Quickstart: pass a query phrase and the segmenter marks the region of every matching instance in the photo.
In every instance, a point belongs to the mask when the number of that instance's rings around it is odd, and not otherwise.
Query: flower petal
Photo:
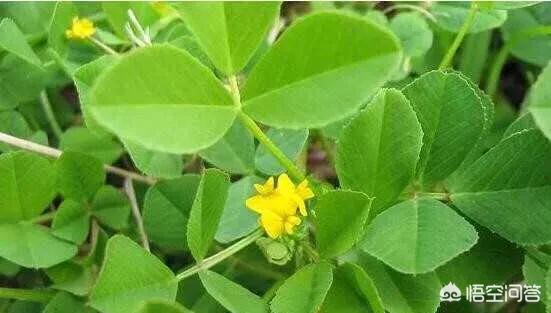
[[[296,190],[297,194],[303,199],[306,200],[314,197],[314,193],[312,191],[308,186],[308,182],[309,181],[305,180],[299,184]]]
[[[253,211],[258,212],[256,213],[261,213],[267,210],[270,210],[270,201],[263,196],[258,195],[248,198],[246,201],[246,206]]]
[[[286,173],[282,174],[278,177],[277,186],[277,191],[283,195],[288,196],[294,193],[295,193],[295,186],[294,184],[288,176]]]
[[[283,233],[284,229],[284,223],[282,218],[276,214],[270,211],[265,211],[261,216],[260,220],[262,225],[269,237],[275,239],[279,237]]]

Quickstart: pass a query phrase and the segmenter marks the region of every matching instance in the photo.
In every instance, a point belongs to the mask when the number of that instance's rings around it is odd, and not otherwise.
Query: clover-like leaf
[[[477,232],[467,221],[446,205],[436,200],[429,198],[419,198],[400,203],[388,209],[376,217],[367,227],[364,239],[360,244],[361,249],[374,256],[398,271],[410,274],[418,274],[430,272],[471,248],[478,240]]]
[[[93,287],[90,297],[90,306],[104,313],[124,313],[137,311],[148,300],[175,300],[178,284],[173,273],[156,257],[139,246],[129,238],[121,235],[117,235],[109,239],[106,249],[104,262],[95,286]]]
[[[399,64],[401,51],[397,38],[386,29],[363,18],[332,12],[320,12],[308,16],[297,21],[287,29],[271,48],[253,68],[243,89],[243,110],[256,120],[273,127],[294,129],[320,127],[341,119],[354,113],[393,73]],[[353,49],[341,49],[337,47],[356,47]]]
[[[198,151],[213,144],[222,137],[232,124],[236,114],[236,109],[229,93],[210,71],[185,51],[166,45],[156,45],[151,47],[137,49],[120,58],[117,62],[98,77],[91,91],[90,111],[99,123],[120,137],[137,143],[149,149],[172,153],[185,153]]]

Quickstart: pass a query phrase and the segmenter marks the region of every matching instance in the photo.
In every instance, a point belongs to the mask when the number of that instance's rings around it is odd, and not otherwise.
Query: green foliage
[[[149,189],[145,196],[143,212],[144,226],[152,241],[162,247],[173,249],[185,249],[187,245],[186,237],[189,214],[194,201],[200,178],[195,175],[186,175],[178,179],[162,181]]]
[[[390,23],[390,27],[395,34],[397,35],[401,42],[404,50],[404,54],[409,57],[419,57],[425,54],[429,50],[432,45],[433,39],[433,34],[426,21],[417,13],[402,13],[395,16]]]
[[[91,112],[98,122],[124,139],[130,140],[152,150],[174,153],[194,152],[213,144],[222,137],[232,124],[236,113],[231,96],[209,70],[200,64],[185,51],[165,45],[160,45],[136,50],[126,55],[99,76],[91,92]],[[202,131],[200,127],[209,125],[209,131]],[[139,120],[141,127],[134,127]]]
[[[208,251],[216,233],[224,208],[230,184],[228,176],[219,170],[211,169],[207,169],[203,174],[197,190],[189,216],[187,231],[187,237],[188,245],[193,256],[196,260],[200,261],[204,258]]]
[[[268,306],[261,298],[239,285],[214,272],[208,271],[200,273],[200,278],[207,291],[230,312],[235,313],[265,313]]]
[[[42,63],[38,57],[31,48],[26,41],[24,35],[14,22],[13,20],[9,19],[3,19],[0,23],[0,48],[3,50],[13,54],[27,62],[41,68]]]
[[[245,201],[255,193],[254,184],[258,184],[262,182],[261,178],[254,176],[247,176],[232,184],[229,188],[226,202],[215,237],[216,241],[223,243],[228,243],[244,236],[248,234],[258,227],[258,218],[253,212],[246,208]]]
[[[365,251],[381,260],[393,268],[404,273],[417,274],[430,272],[460,254],[470,249],[478,239],[475,229],[467,222],[450,208],[438,201],[430,198],[419,198],[400,203],[383,212],[368,226],[360,247]]]
[[[491,2],[372,3],[190,2],[0,2],[0,277],[0,311],[10,313],[227,313],[446,313],[545,312],[551,309],[551,103],[550,4],[529,1]],[[541,286],[542,302],[534,303],[473,304],[464,296],[456,303],[440,301],[441,288],[451,282],[463,292],[470,285],[534,284]],[[77,30],[89,21],[92,35]]]
[[[458,32],[467,18],[470,4],[467,2],[459,2],[455,3],[451,2],[443,2],[441,3],[437,3],[430,8],[431,13],[435,16],[437,25],[450,32]],[[474,23],[470,28],[469,33],[475,33],[495,28],[501,26],[507,18],[507,11],[496,8],[494,9],[479,10],[476,14],[476,19]]]
[[[90,200],[95,194],[98,189],[104,184],[105,178],[105,173],[101,162],[97,159],[77,152],[65,151],[56,162],[57,184],[62,195],[66,198],[72,199],[81,202]]]
[[[271,26],[275,24],[280,4],[279,2],[265,2],[260,4],[252,2],[211,2],[207,4],[198,2],[189,2],[179,4],[179,9],[186,24],[194,34],[206,53],[219,70],[226,74],[233,74],[243,69],[261,43],[265,38]]]
[[[135,312],[146,300],[174,300],[176,296],[177,284],[173,273],[157,258],[140,247],[130,239],[120,234],[111,238],[107,244],[104,262],[97,281],[90,296],[90,305],[102,312],[112,313]]]
[[[314,313],[319,311],[333,281],[333,275],[331,266],[327,263],[323,262],[309,265],[299,270],[282,284],[277,291],[270,305],[272,313]]]
[[[460,174],[456,184],[452,188],[451,200],[465,214],[480,224],[492,230],[510,241],[520,244],[543,244],[551,241],[551,234],[549,229],[546,211],[551,200],[550,186],[551,170],[551,142],[538,130],[532,129],[519,132],[505,139]],[[526,203],[530,203],[530,210],[522,210]],[[530,164],[539,164],[531,167]]]
[[[13,152],[0,155],[0,191],[0,224],[29,220],[39,215],[53,199],[55,195],[55,172],[50,162],[42,157],[26,152]]]
[[[530,107],[529,109],[535,121],[544,134],[551,140],[551,92],[548,86],[551,84],[551,62],[544,68],[537,81],[533,86],[530,93],[529,101]]]
[[[303,149],[308,138],[309,133],[307,129],[300,129],[296,130],[290,129],[281,129],[271,128],[265,133],[281,150],[289,159],[296,160]],[[256,169],[268,175],[277,175],[285,172],[285,169],[272,154],[270,154],[264,146],[260,145],[257,149],[254,158]]]
[[[51,234],[47,228],[37,225],[22,223],[17,224],[4,224],[0,225],[0,238],[3,243],[0,248],[0,257],[22,266],[32,268],[47,268],[62,262],[71,258],[77,253],[77,248],[73,245],[58,239]]]
[[[445,178],[454,172],[474,146],[481,135],[484,125],[484,110],[482,101],[475,91],[463,77],[457,74],[435,71],[426,74],[417,79],[403,89],[403,92],[413,107],[423,131],[423,143],[417,167],[417,176],[423,185],[430,185]]]
[[[394,71],[398,64],[401,53],[397,39],[388,31],[366,20],[342,14],[324,12],[311,15],[298,21],[285,32],[252,70],[243,89],[243,97],[244,111],[256,120],[268,125],[281,128],[321,127],[350,115],[356,111]],[[343,46],[356,47],[353,49],[334,49]],[[307,58],[308,63],[302,62]],[[372,42],[378,43],[375,47]]]
[[[345,191],[333,191],[325,194],[319,198],[316,208],[317,218],[316,216],[317,239],[318,249],[322,256],[330,258],[344,253],[352,247],[358,240],[363,232],[364,227],[368,217],[371,204],[371,199],[364,194],[359,192]]]
[[[340,182],[344,188],[361,191],[374,198],[372,216],[376,215],[383,208],[394,202],[413,178],[422,144],[423,132],[411,105],[401,92],[390,88],[378,94],[367,107],[348,124],[341,134],[337,150],[336,167]]]

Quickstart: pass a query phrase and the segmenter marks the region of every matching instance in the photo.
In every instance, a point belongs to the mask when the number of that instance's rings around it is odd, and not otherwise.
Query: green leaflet
[[[106,69],[116,63],[118,57],[111,55],[105,55],[91,62],[85,64],[76,69],[73,75],[74,84],[77,90],[81,109],[86,126],[89,130],[97,135],[109,135],[109,132],[95,120],[91,112],[90,106],[91,98],[90,91],[94,83],[100,74]]]
[[[441,27],[447,31],[457,33],[461,28],[468,16],[470,3],[466,2],[461,3],[445,2],[440,3],[436,3],[430,7],[430,12],[435,16],[437,25]],[[485,10],[478,10],[475,20],[468,33],[476,33],[501,26],[507,18],[507,12],[503,10],[491,9]]]
[[[32,136],[32,131],[30,127],[25,119],[18,111],[12,110],[8,110],[6,111],[0,112],[0,131],[7,134],[20,138],[28,138]],[[7,145],[9,144],[0,143],[0,151],[5,152],[15,150],[13,146]]]
[[[232,313],[264,313],[268,312],[268,304],[259,297],[243,287],[235,283],[221,275],[211,271],[205,271],[199,273],[200,278],[205,288],[212,297],[214,298],[228,310]]]
[[[61,193],[65,198],[69,198],[78,202],[84,202],[89,200],[94,196],[96,192],[105,182],[106,176],[102,163],[96,158],[78,152],[66,151],[56,161],[55,165],[57,176],[57,184]]]
[[[71,244],[56,238],[45,227],[38,225],[22,223],[16,224],[4,224],[0,225],[0,239],[3,243],[0,246],[0,257],[4,258],[19,265],[30,268],[46,268],[60,263],[73,257],[77,252],[77,247]]]
[[[240,120],[235,120],[232,126],[220,140],[208,148],[199,152],[199,155],[210,163],[224,170],[237,174],[250,174],[254,172],[254,150],[255,152],[254,140],[250,132],[245,127]]]
[[[0,193],[0,224],[7,223],[12,223],[31,219],[41,214],[46,207],[53,199],[55,195],[55,172],[50,162],[44,158],[28,152],[18,152],[4,153],[0,155]]]
[[[306,144],[309,134],[308,129],[300,129],[296,130],[292,129],[281,129],[271,128],[265,133],[279,149],[291,160],[296,160]],[[268,175],[277,175],[287,171],[281,165],[263,145],[259,145],[254,156],[254,162],[256,169]]]
[[[58,237],[77,244],[81,244],[84,242],[88,235],[90,224],[88,211],[84,208],[82,204],[67,198],[57,209],[56,214],[52,223],[52,233]]]
[[[72,127],[65,131],[61,136],[59,146],[61,150],[69,150],[86,154],[96,158],[103,162],[101,163],[110,164],[117,160],[122,154],[123,150],[120,144],[113,140],[112,136],[105,133],[97,133],[96,131],[92,131],[93,128],[77,127]]]
[[[395,205],[379,215],[368,225],[365,236],[360,244],[361,249],[379,259],[396,270],[407,274],[418,274],[430,272],[471,248],[478,240],[477,232],[468,222],[443,203],[431,198],[420,198],[406,201]]]
[[[73,313],[77,312],[82,313],[92,313],[96,312],[96,311],[86,306],[86,304],[80,299],[70,294],[61,292],[56,295],[45,307],[43,313]]]
[[[551,140],[551,88],[549,87],[551,84],[551,61],[544,69],[531,89],[529,97],[529,109],[536,123],[549,140]]]
[[[262,41],[266,39],[270,27],[275,24],[279,14],[280,2],[208,2],[185,2],[177,6],[186,24],[192,31],[200,44],[217,68],[227,75],[237,73],[245,67]]]
[[[27,62],[37,67],[42,67],[42,62],[34,52],[27,42],[24,35],[14,22],[12,19],[4,18],[0,23],[0,49],[8,52],[13,54]]]
[[[372,279],[368,276],[362,268],[354,264],[348,263],[338,267],[335,271],[333,281],[320,313],[363,313],[368,312],[381,313],[385,312],[382,301]]]
[[[373,281],[377,289],[384,304],[386,311],[393,313],[435,313],[440,303],[439,298],[439,292],[442,286],[437,276],[434,272],[418,275],[405,275],[395,271],[373,258],[367,255],[361,255],[358,261],[361,266]]]
[[[452,193],[451,197],[452,203],[473,220],[497,233],[510,241],[520,244],[543,244],[551,242],[551,231],[548,226],[551,221],[551,215],[549,211],[551,204],[551,143],[539,130],[531,129],[516,133],[505,139],[458,175],[457,179],[451,187]]]
[[[92,201],[91,214],[98,219],[100,223],[116,230],[120,230],[127,227],[131,209],[129,201],[126,195],[114,187],[106,185],[101,187],[96,193]]]
[[[461,163],[476,144],[484,128],[484,105],[474,89],[470,87],[469,82],[458,74],[439,71],[433,71],[423,75],[404,88],[403,92],[415,110],[423,131],[423,144],[417,169],[417,174],[423,185],[431,185],[449,176]]]
[[[49,278],[54,283],[50,286],[54,289],[66,291],[79,296],[83,296],[87,295],[94,284],[96,277],[93,267],[86,267],[74,261],[68,261],[46,269],[45,271]]]
[[[269,126],[294,129],[320,127],[341,119],[352,114],[391,76],[398,66],[401,56],[398,40],[385,29],[369,21],[358,17],[330,12],[322,12],[310,15],[296,22],[288,28],[270,49],[253,68],[242,91],[243,110],[253,118]],[[340,47],[356,47],[353,49],[340,49]]]
[[[151,240],[153,242],[161,247],[169,249],[181,250],[187,248],[187,229],[189,213],[193,204],[197,189],[200,181],[200,177],[196,175],[185,175],[177,179],[161,181],[147,191],[144,201],[143,210],[143,216],[145,229]]]
[[[68,43],[66,35],[66,31],[71,25],[73,18],[78,15],[76,8],[71,2],[57,2],[53,12],[48,35],[48,43],[50,47],[58,53],[62,57],[66,55],[68,48]]]
[[[433,34],[424,18],[416,12],[408,12],[406,13],[401,13],[397,15],[391,20],[390,25],[391,30],[395,33],[402,43],[404,54],[409,57],[420,57],[428,51],[432,45],[433,39]]]
[[[454,259],[436,270],[439,278],[445,284],[452,282],[457,285],[463,291],[468,285],[477,284],[492,285],[505,283],[511,280],[516,273],[518,273],[522,263],[522,251],[510,243],[498,236],[483,228],[478,229],[479,239],[476,245],[470,250]]]
[[[172,153],[186,153],[198,151],[213,144],[222,137],[232,124],[237,112],[229,93],[210,71],[185,51],[166,45],[156,45],[151,47],[138,49],[125,55],[115,64],[99,76],[91,91],[90,110],[97,121],[120,137],[137,143],[149,149]],[[141,127],[135,127],[138,123]]]
[[[548,26],[551,22],[548,11],[548,4],[544,3],[540,3],[532,7],[509,11],[507,19],[501,28],[504,41],[510,41],[512,37],[522,32],[531,29]],[[551,38],[547,35],[530,37],[524,37],[522,41],[511,47],[511,54],[524,61],[542,67],[546,66],[551,60]]]
[[[183,169],[183,155],[161,152],[147,149],[136,143],[124,139],[124,145],[128,152],[133,162],[140,171],[149,176],[164,178],[176,178],[182,175],[181,174]]]
[[[299,270],[285,281],[278,289],[275,296],[270,304],[271,312],[276,313],[315,313],[319,311],[328,292],[333,280],[332,268],[330,264],[325,262],[307,265]]]
[[[94,308],[104,313],[123,313],[134,312],[148,300],[174,300],[177,292],[177,281],[173,273],[156,257],[143,249],[127,237],[117,234],[108,241],[103,265],[96,283],[91,293],[89,304]]]
[[[374,198],[372,216],[376,215],[385,207],[393,202],[410,182],[414,175],[422,144],[423,132],[415,114],[408,100],[398,90],[388,89],[379,93],[366,108],[345,127],[341,134],[337,148],[336,167],[340,183],[343,188],[361,191]]]
[[[344,253],[355,245],[363,233],[365,224],[369,214],[371,203],[371,199],[363,193],[350,191],[338,190],[326,193],[319,197],[316,207],[316,237],[318,249],[321,255],[327,258],[335,257]]]
[[[215,237],[216,241],[223,243],[228,243],[240,238],[250,233],[259,226],[258,215],[245,206],[246,199],[257,193],[254,188],[254,184],[260,184],[264,180],[256,176],[247,176],[231,184],[228,191],[228,195]]]
[[[190,250],[194,258],[199,262],[205,257],[211,245],[216,233],[226,200],[230,184],[229,177],[224,173],[215,169],[208,169],[203,172],[189,216],[187,231],[187,239]]]

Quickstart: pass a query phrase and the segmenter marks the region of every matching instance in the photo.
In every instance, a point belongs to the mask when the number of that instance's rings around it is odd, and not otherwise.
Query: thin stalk
[[[144,226],[143,219],[140,212],[136,197],[135,192],[133,185],[132,179],[126,178],[124,182],[124,189],[126,194],[130,201],[132,211],[138,230],[142,242],[142,246],[148,251],[150,251],[150,247],[148,237]]]
[[[103,50],[107,53],[113,55],[118,55],[118,52],[117,52],[102,42],[96,38],[92,37],[89,37],[88,39],[97,46]]]
[[[459,32],[456,36],[452,44],[448,50],[441,63],[439,66],[439,69],[444,69],[450,66],[455,55],[464,38],[468,32],[471,27],[474,23],[478,10],[478,6],[475,1],[472,1],[468,15]]]
[[[59,139],[61,136],[63,132],[58,122],[55,117],[55,115],[52,108],[51,103],[49,100],[46,90],[42,90],[40,93],[40,102],[45,115],[48,122],[56,138]]]
[[[263,230],[257,229],[256,231],[245,237],[233,245],[208,258],[184,271],[177,275],[176,278],[179,282],[180,281],[197,273],[210,268],[225,260],[236,253],[240,251],[249,245],[254,242],[263,235]]]
[[[0,298],[11,299],[34,302],[45,303],[49,302],[55,294],[54,292],[47,290],[35,290],[25,289],[3,288],[0,287]]]
[[[23,139],[16,137],[0,132],[0,141],[13,146],[30,151],[50,157],[56,158],[61,157],[62,151],[51,147],[42,145]],[[146,184],[152,185],[156,183],[156,179],[151,177],[144,176],[137,173],[133,172],[120,168],[105,164],[104,169],[108,172],[119,176],[126,177],[130,178],[136,181],[139,181]]]
[[[305,175],[300,171],[293,161],[288,158],[271,140],[256,123],[253,119],[251,119],[248,115],[241,111],[241,102],[238,83],[236,76],[230,76],[229,79],[231,93],[233,98],[234,104],[239,110],[238,115],[246,127],[253,135],[278,161],[283,167],[287,169],[288,174],[296,181],[300,182],[306,179]]]
[[[502,46],[499,52],[498,52],[490,69],[486,86],[486,93],[492,98],[494,98],[497,90],[498,83],[502,69],[512,48],[513,48],[521,42],[530,38],[538,36],[547,35],[551,34],[551,26],[542,26],[540,27],[536,27],[523,30],[516,33]]]
[[[305,175],[301,172],[298,168],[271,140],[250,117],[243,112],[239,112],[238,115],[239,117],[247,128],[253,135],[278,161],[287,171],[288,173],[295,181],[300,182],[306,179]]]

